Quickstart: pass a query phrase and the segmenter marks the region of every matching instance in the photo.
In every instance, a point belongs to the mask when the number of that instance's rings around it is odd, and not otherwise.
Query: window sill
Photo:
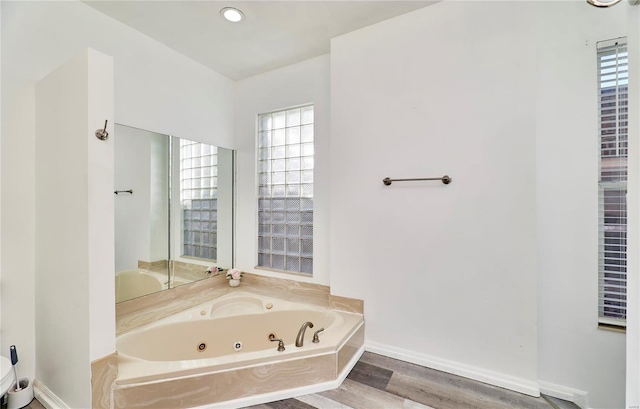
[[[601,330],[618,333],[625,334],[626,334],[626,326],[602,323],[598,323],[598,329]]]
[[[175,261],[187,263],[200,264],[206,266],[211,265],[213,262],[214,264],[218,261],[215,259],[209,259],[182,255],[172,260]]]
[[[291,275],[308,278],[312,278],[313,274],[298,272],[283,270],[266,267],[260,266],[255,266],[254,269],[256,270],[260,270],[278,273],[286,274]]]

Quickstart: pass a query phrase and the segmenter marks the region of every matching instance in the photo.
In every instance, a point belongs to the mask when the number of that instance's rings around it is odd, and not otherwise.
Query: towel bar
[[[443,184],[449,184],[452,182],[452,178],[448,175],[444,175],[444,176],[437,178],[420,178],[398,179],[392,179],[388,177],[384,178],[383,181],[384,185],[388,186],[392,184],[392,182],[396,181],[419,181],[438,180],[442,181]]]

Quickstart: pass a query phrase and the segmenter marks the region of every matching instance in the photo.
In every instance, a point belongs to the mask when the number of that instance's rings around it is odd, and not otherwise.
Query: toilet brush
[[[31,401],[33,401],[34,396],[33,391],[33,386],[27,377],[21,379],[18,377],[17,368],[18,358],[16,346],[12,345],[10,348],[10,356],[16,379],[16,386],[14,390],[10,389],[7,394],[8,396],[6,409],[22,409],[28,407]]]
[[[17,352],[15,345],[11,345],[10,348],[10,356],[13,367],[15,373],[16,385],[15,391],[19,391],[22,389],[20,385],[17,369],[16,365],[18,361],[18,357]]]

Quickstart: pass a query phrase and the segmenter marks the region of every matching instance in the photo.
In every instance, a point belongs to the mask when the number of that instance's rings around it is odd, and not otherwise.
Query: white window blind
[[[180,139],[180,191],[183,221],[183,256],[188,256],[213,260],[217,259],[217,147],[197,142]]]
[[[273,269],[313,274],[313,185],[314,153],[314,105],[300,107],[259,115],[258,122],[258,266]]]
[[[599,322],[603,324],[624,326],[626,321],[627,235],[627,207],[626,196],[627,192],[628,124],[628,59],[625,39],[617,39],[598,44],[597,57],[598,61],[599,105],[599,131],[600,151],[599,184],[599,299],[598,305]]]

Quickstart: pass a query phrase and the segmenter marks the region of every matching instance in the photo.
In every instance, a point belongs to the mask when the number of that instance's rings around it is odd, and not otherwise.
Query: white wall
[[[620,408],[624,407],[625,361],[625,335],[597,329],[598,247],[598,158],[599,152],[597,112],[597,73],[596,42],[626,35],[626,5],[599,10],[581,2],[542,2],[537,5],[538,98],[536,123],[538,252],[538,370],[543,390],[573,393],[589,392],[587,406],[594,408]]]
[[[597,175],[596,72],[595,41],[626,35],[625,6],[597,10],[581,2],[497,3],[445,2],[334,39],[332,43],[332,89],[330,265],[332,293],[365,298],[368,349],[528,392],[535,391],[539,379],[542,391],[573,399],[596,409],[624,406],[625,335],[597,330]],[[436,176],[448,173],[454,180],[450,187],[435,183],[398,183],[384,188],[381,178]]]
[[[237,193],[236,258],[238,269],[260,274],[329,285],[329,234],[328,230],[329,208],[329,168],[332,163],[329,153],[329,81],[330,75],[329,56],[325,55],[263,74],[241,80],[236,83],[236,126],[238,165],[237,170],[238,189]],[[314,103],[314,149],[315,154],[314,169],[314,251],[313,255],[314,271],[312,278],[289,274],[284,274],[255,269],[257,262],[257,201],[256,160],[257,154],[256,123],[258,114],[300,105]]]
[[[640,266],[640,252],[636,251],[640,246],[640,213],[636,211],[628,213],[629,230],[628,237],[628,249],[637,249],[628,253],[627,294],[628,305],[627,314],[626,357],[626,408],[628,409],[640,407]],[[640,60],[640,7],[627,4],[627,13],[628,44],[629,60],[629,112],[633,113],[629,116],[629,175],[627,200],[629,209],[640,209],[640,114]]]
[[[33,143],[34,127],[34,91],[33,82],[21,87],[11,80],[20,69],[11,65],[11,57],[15,55],[11,49],[18,36],[8,34],[12,29],[17,30],[20,22],[9,23],[11,12],[5,2],[0,2],[0,35],[2,54],[0,61],[0,70],[2,74],[0,87],[2,104],[0,127],[2,136],[0,158],[1,214],[2,228],[0,232],[1,253],[0,268],[1,281],[0,354],[7,356],[10,345],[15,344],[18,349],[20,361],[19,366],[20,373],[32,378],[35,374],[35,350],[34,239],[35,220]],[[31,158],[26,160],[23,155],[26,152]],[[30,134],[30,138],[22,137]]]
[[[535,80],[535,10],[530,2],[443,2],[333,39],[331,58],[331,176],[330,265],[332,293],[365,299],[368,349],[395,355],[535,395],[537,391],[536,293]],[[382,184],[383,177],[402,178],[435,177],[446,174],[454,178],[451,186],[436,182],[395,183],[387,188]]]
[[[89,49],[79,57],[59,68],[36,84],[36,181],[35,185],[36,205],[36,286],[36,347],[37,355],[36,376],[57,396],[71,407],[91,407],[91,361],[115,351],[115,298],[113,274],[114,257],[113,224],[113,140],[100,141],[92,134],[102,118],[113,119],[113,63],[111,58]]]
[[[89,139],[87,153],[87,174],[83,182],[87,187],[88,205],[87,238],[88,244],[88,265],[85,270],[89,277],[89,353],[90,362],[115,352],[115,284],[113,276],[115,256],[114,243],[114,204],[113,200],[114,180],[114,142],[104,143],[95,137],[95,124],[102,124],[103,119],[114,118],[114,77],[113,58],[88,48],[88,78],[86,95],[88,112],[86,134]],[[36,268],[36,279],[42,274],[47,274],[46,268],[40,271]],[[36,243],[36,260],[40,259]],[[59,195],[61,203],[65,200],[65,196]],[[68,88],[69,84],[63,84],[64,91]],[[65,223],[72,223],[74,219],[70,218]],[[36,237],[39,229],[36,224]],[[113,132],[113,125],[109,129]],[[46,257],[44,265],[48,263]]]
[[[35,279],[35,220],[34,175],[35,169],[34,156],[34,134],[35,130],[34,115],[35,98],[33,84],[28,84],[16,89],[15,84],[7,80],[11,77],[5,68],[8,64],[9,48],[3,45],[2,66],[2,120],[0,125],[2,129],[0,183],[1,211],[2,229],[0,233],[2,246],[2,257],[0,266],[2,303],[0,354],[7,356],[10,345],[16,344],[19,354],[19,368],[23,376],[32,378],[35,374],[35,295],[34,291]],[[0,2],[3,11],[2,18],[6,18],[7,14],[4,10],[6,3]],[[9,37],[3,34],[3,42]]]
[[[2,199],[1,265],[2,277],[2,352],[15,343],[20,350],[21,373],[32,378],[35,374],[35,278],[34,251],[35,245],[34,140],[34,83],[65,62],[90,47],[114,57],[115,95],[115,121],[127,125],[188,138],[226,147],[233,148],[233,82],[80,2],[13,2],[1,1],[2,54],[2,116],[1,120],[2,136],[0,195]]]

